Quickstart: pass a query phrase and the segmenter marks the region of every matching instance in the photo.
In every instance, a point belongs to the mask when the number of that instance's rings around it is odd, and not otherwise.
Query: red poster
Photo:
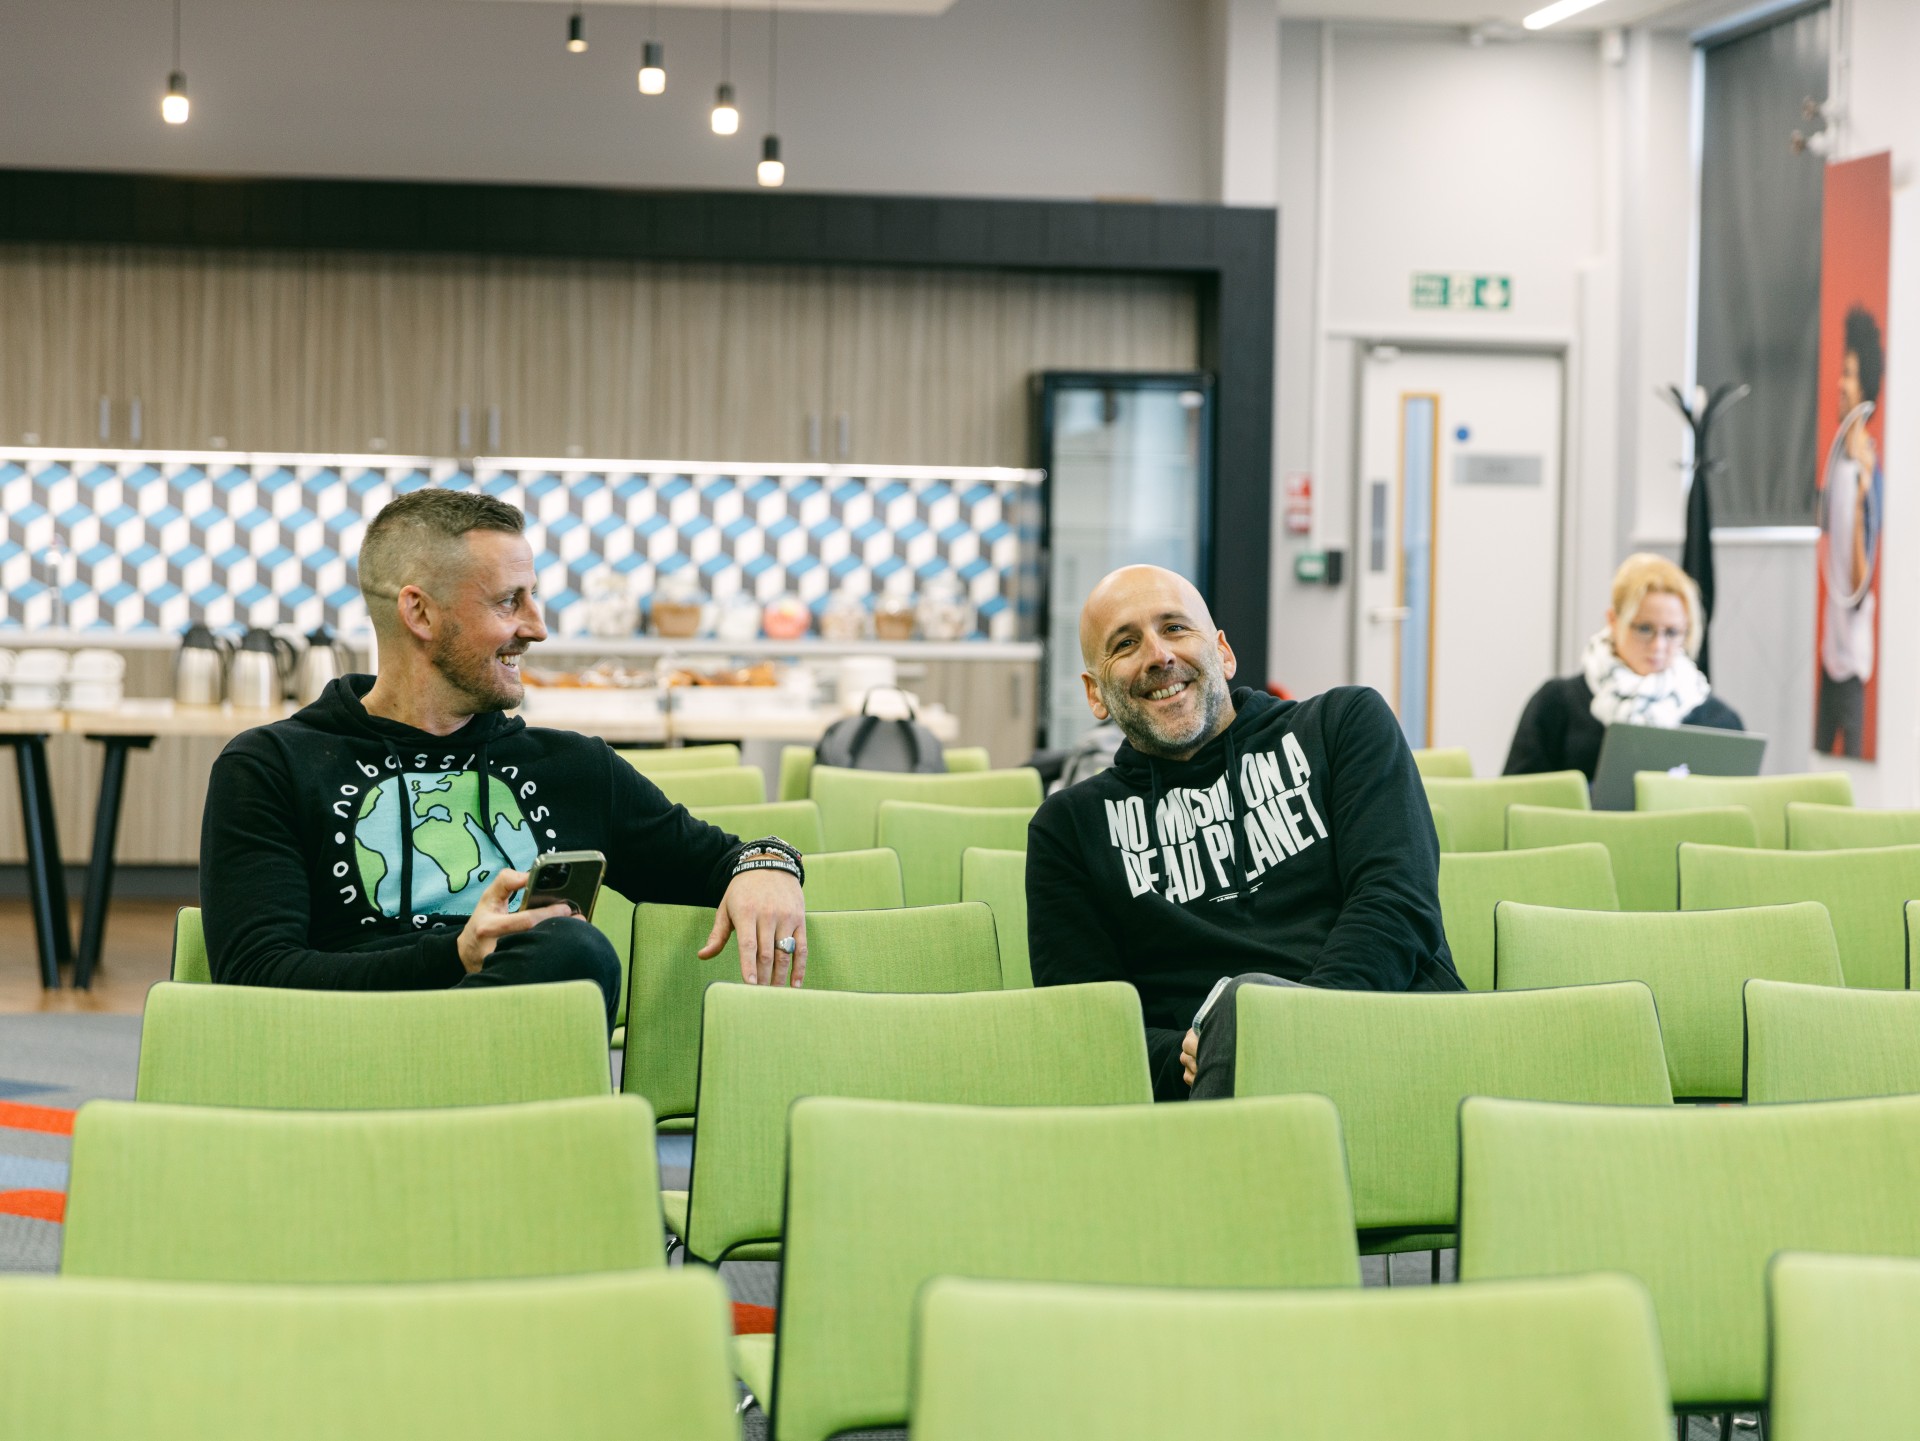
[[[1815,748],[1821,754],[1872,760],[1877,756],[1877,666],[1885,493],[1884,412],[1890,233],[1890,155],[1884,152],[1825,168],[1817,424],[1825,448],[1819,459],[1818,607]]]

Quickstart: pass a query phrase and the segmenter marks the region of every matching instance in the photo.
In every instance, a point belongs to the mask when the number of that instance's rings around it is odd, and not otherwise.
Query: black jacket
[[[245,732],[229,743],[213,766],[203,822],[200,885],[211,972],[215,981],[322,989],[428,989],[453,985],[464,976],[456,941],[476,899],[499,869],[528,870],[537,854],[548,850],[595,849],[607,855],[606,883],[632,900],[715,906],[723,895],[740,847],[734,837],[689,815],[598,739],[566,731],[530,728],[517,716],[479,714],[451,736],[437,736],[367,714],[361,700],[374,678],[356,674],[335,680],[317,701],[287,720]]]
[[[1186,763],[1151,759],[1123,743],[1112,768],[1052,795],[1031,823],[1027,871],[1030,949],[1035,982],[1044,985],[1118,979],[1133,983],[1141,997],[1157,1097],[1183,1097],[1179,1048],[1196,1010],[1220,977],[1257,971],[1332,989],[1460,990],[1443,931],[1437,895],[1438,847],[1430,811],[1410,753],[1388,704],[1370,688],[1346,687],[1303,701],[1281,701],[1245,688],[1234,692],[1235,722]]]
[[[1594,693],[1582,673],[1547,681],[1530,699],[1521,716],[1503,772],[1510,775],[1579,770],[1592,782],[1606,728],[1590,711]],[[1734,730],[1744,729],[1740,716],[1715,696],[1711,696],[1683,718],[1682,724]]]

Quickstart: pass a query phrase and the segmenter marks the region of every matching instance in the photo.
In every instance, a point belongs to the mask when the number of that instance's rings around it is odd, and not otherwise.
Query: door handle
[[[1368,620],[1375,623],[1401,622],[1409,618],[1412,612],[1409,606],[1378,606],[1368,608]]]

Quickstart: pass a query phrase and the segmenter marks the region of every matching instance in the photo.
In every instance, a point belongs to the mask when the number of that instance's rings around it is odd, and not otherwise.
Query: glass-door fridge
[[[1211,588],[1207,518],[1211,490],[1212,378],[1204,373],[1044,372],[1033,376],[1033,461],[1045,471],[1040,585],[1046,650],[1042,724],[1047,748],[1069,748],[1096,724],[1086,704],[1077,629],[1082,604],[1101,576],[1122,565],[1151,562],[1192,579],[1205,595]]]

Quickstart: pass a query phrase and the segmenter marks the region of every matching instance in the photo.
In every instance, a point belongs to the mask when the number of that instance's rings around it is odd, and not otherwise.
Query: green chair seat
[[[1856,850],[1768,851],[1685,844],[1679,847],[1680,902],[1683,910],[1706,910],[1806,901],[1825,906],[1832,924],[1845,983],[1860,988],[1897,989],[1906,987],[1905,906],[1920,895],[1920,845]]]
[[[783,840],[807,855],[824,850],[819,811],[812,801],[803,799],[795,801],[779,801],[760,804],[699,806],[690,807],[692,814],[742,839],[752,840],[771,835]]]
[[[755,1398],[769,1397],[773,1394],[775,1359],[775,1337],[770,1334],[750,1334],[735,1337],[733,1363],[736,1375],[747,1392]]]
[[[1572,909],[1619,910],[1609,853],[1604,846],[1590,842],[1525,850],[1443,853],[1440,858],[1438,886],[1444,929],[1457,974],[1469,991],[1493,991],[1494,913],[1498,902],[1507,901]]]
[[[1752,812],[1741,806],[1652,812],[1588,811],[1515,805],[1508,810],[1508,842],[1513,848],[1558,846],[1595,841],[1608,847],[1622,911],[1670,911],[1678,908],[1678,847],[1683,841],[1753,848],[1758,842]]]
[[[1770,1354],[1768,1435],[1776,1441],[1812,1441],[1816,1438],[1887,1437],[1910,1434],[1920,1407],[1920,1372],[1912,1364],[1913,1347],[1920,1334],[1920,1264],[1907,1260],[1794,1253],[1777,1256],[1768,1273]]]
[[[1454,1226],[1458,1175],[1457,1118],[1465,1095],[1670,1106],[1672,1095],[1652,993],[1644,984],[1626,983],[1471,995],[1355,992],[1299,987],[1246,987],[1237,992],[1236,1097],[1316,1093],[1333,1099],[1340,1112],[1357,1227],[1383,1244],[1428,1250],[1434,1233]]]
[[[1751,1103],[1833,1100],[1920,1092],[1920,993],[1875,991],[1804,985],[1756,979],[1745,984],[1745,1099]]]
[[[202,911],[197,907],[182,907],[177,910],[173,941],[173,957],[170,978],[174,983],[211,984],[210,965],[205,943]]]
[[[1432,811],[1447,814],[1448,846],[1455,851],[1495,851],[1507,848],[1507,809],[1515,804],[1587,810],[1591,803],[1586,779],[1578,770],[1550,773],[1482,778],[1422,777],[1422,782]]]
[[[1025,880],[1026,851],[968,848],[962,855],[961,899],[986,903],[993,912],[1005,988],[1032,987]]]
[[[672,747],[646,748],[616,748],[616,753],[643,774],[652,777],[673,772],[735,768],[741,765],[740,746],[730,743]]]
[[[149,990],[142,1026],[135,1096],[142,1101],[280,1109],[354,1110],[497,1104],[607,1094],[611,1089],[604,996],[592,981],[543,985],[414,992],[336,992],[162,982]]]
[[[1024,852],[1035,806],[975,807],[886,800],[878,806],[877,843],[899,854],[906,905],[919,906],[954,903],[962,898],[962,854],[970,847]]]
[[[1470,753],[1464,748],[1415,748],[1412,753],[1418,773],[1423,777],[1444,778],[1472,778],[1474,774]]]
[[[17,1276],[0,1279],[0,1435],[44,1441],[263,1441],[329,1441],[418,1437],[489,1441],[565,1436],[570,1441],[738,1441],[727,1349],[729,1303],[717,1276],[677,1270],[452,1284],[339,1287],[239,1285]]]
[[[674,1236],[684,1241],[687,1223],[687,1202],[688,1192],[684,1190],[666,1190],[661,1193],[664,1225]]]
[[[646,1097],[661,1120],[690,1116],[695,1113],[700,1059],[702,1006],[709,986],[741,980],[735,937],[711,961],[696,955],[711,929],[714,913],[708,909],[646,905],[639,909],[622,1090]],[[808,991],[939,992],[1002,989],[1003,980],[992,914],[983,904],[958,904],[947,907],[810,913],[806,921],[809,953],[804,984]]]
[[[975,773],[990,770],[992,766],[990,753],[987,747],[956,747],[944,747],[943,755],[948,773]]]
[[[1765,1272],[1771,1256],[1783,1249],[1906,1256],[1920,1253],[1920,1096],[1797,1105],[1652,1108],[1564,1105],[1475,1097],[1462,1104],[1459,1272],[1462,1282],[1611,1271],[1637,1276],[1652,1291],[1675,1405],[1719,1412],[1750,1409],[1766,1400]]]
[[[699,807],[765,804],[767,800],[764,774],[758,767],[737,766],[730,768],[702,769],[668,771],[649,777],[669,801],[691,808]]]
[[[1638,980],[1650,986],[1658,1013],[1674,1096],[1685,1099],[1731,1099],[1742,1094],[1743,986],[1753,977],[1838,986],[1842,983],[1838,954],[1824,907],[1809,903],[1706,912],[1619,912],[1561,910],[1502,902],[1495,913],[1495,980],[1499,990],[1517,990]]]
[[[1667,1441],[1672,1435],[1665,1370],[1646,1288],[1619,1275],[1553,1281],[1357,1292],[1346,1290],[1245,1292],[1064,1286],[942,1278],[922,1294],[915,1344],[913,1441],[1049,1441],[1068,1436],[1120,1441],[1283,1436],[1296,1441]]]
[[[1044,796],[1038,773],[1030,768],[955,774],[910,774],[816,766],[810,772],[810,796],[820,806],[826,847],[831,850],[864,849],[878,844],[879,806],[887,799],[956,806],[1037,808]]]
[[[915,1295],[940,1275],[1183,1287],[1358,1286],[1359,1272],[1336,1113],[1322,1096],[1241,1099],[1226,1105],[1035,1107],[936,1106],[811,1097],[793,1105],[787,1173],[787,1225],[771,1406],[774,1441],[824,1441],[838,1433],[906,1422]],[[1178,1177],[1179,1202],[1170,1206],[1162,1185]]]
[[[1786,805],[1796,801],[1851,806],[1853,801],[1850,778],[1842,772],[1745,777],[1695,775],[1672,776],[1659,772],[1642,772],[1635,775],[1635,807],[1639,812],[1739,805],[1753,813],[1759,846],[1766,849],[1784,849],[1787,844]]]
[[[297,1283],[452,1281],[642,1269],[663,1265],[652,1115],[635,1097],[605,1097],[439,1110],[292,1112],[96,1101],[82,1107],[76,1120],[61,1259],[61,1274],[162,1280]]]
[[[1851,806],[1792,801],[1786,805],[1786,847],[1792,850],[1828,850],[1899,846],[1920,844],[1920,809],[1876,810]]]

